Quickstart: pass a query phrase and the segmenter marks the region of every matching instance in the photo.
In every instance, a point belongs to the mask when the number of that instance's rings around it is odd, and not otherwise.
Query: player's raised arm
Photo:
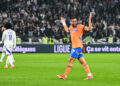
[[[92,26],[91,17],[92,19],[92,13],[90,13],[89,18],[89,26],[87,28],[87,26],[83,29],[86,31],[91,31],[93,27]]]
[[[61,16],[61,21],[63,25],[66,32],[69,32],[69,30],[65,22],[65,19],[62,17]]]

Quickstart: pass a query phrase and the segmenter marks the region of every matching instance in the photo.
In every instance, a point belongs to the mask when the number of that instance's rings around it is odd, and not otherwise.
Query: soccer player
[[[5,50],[5,46],[3,46],[2,54],[1,57],[0,62],[3,62],[4,56],[5,58],[6,51]],[[2,29],[2,31],[5,31],[6,30],[3,26]],[[3,42],[0,43],[1,45],[2,43]]]
[[[83,32],[86,31],[91,31],[92,29],[92,24],[91,20],[92,16],[92,13],[90,13],[89,18],[89,26],[85,26],[81,24],[77,24],[77,19],[75,17],[71,18],[70,22],[71,24],[72,25],[68,28],[65,22],[65,20],[62,16],[61,19],[61,21],[64,27],[66,32],[70,32],[71,36],[72,47],[71,54],[70,58],[69,59],[68,65],[66,69],[64,74],[62,75],[57,75],[57,77],[62,79],[65,80],[66,80],[68,75],[72,68],[73,63],[77,58],[82,65],[83,65],[84,69],[88,75],[86,79],[84,80],[93,79],[93,76],[90,70],[88,65],[83,56],[82,50],[83,46],[82,40]]]
[[[12,28],[12,27],[11,23],[6,23],[3,28],[4,28],[5,32],[4,30],[2,37],[2,41],[0,42],[4,43],[4,49],[5,47],[4,51],[5,51],[7,56],[6,65],[4,68],[8,68],[9,63],[11,66],[11,68],[15,68],[14,63],[14,59],[12,54],[12,50],[16,48],[16,35],[14,31],[10,29]]]

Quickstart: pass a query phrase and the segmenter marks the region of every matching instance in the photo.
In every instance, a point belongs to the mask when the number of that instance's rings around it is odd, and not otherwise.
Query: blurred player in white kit
[[[5,50],[5,46],[3,46],[2,54],[0,59],[0,63],[1,61],[2,63],[5,56],[6,52]],[[5,31],[5,29],[6,28],[2,27],[2,31]],[[1,45],[3,43],[1,42],[0,42]]]
[[[1,58],[1,63],[4,57],[6,52],[7,57],[6,64],[4,68],[8,68],[9,63],[11,66],[11,68],[15,68],[14,63],[14,58],[12,54],[12,50],[16,48],[16,36],[15,32],[11,29],[12,27],[11,23],[6,23],[2,28],[3,32],[4,31],[2,35],[2,41],[0,43],[2,44],[3,43],[4,44],[3,49],[2,55]]]

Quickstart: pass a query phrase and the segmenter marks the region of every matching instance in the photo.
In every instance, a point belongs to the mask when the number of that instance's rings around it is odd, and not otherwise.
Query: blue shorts
[[[79,58],[83,57],[82,49],[80,48],[73,48],[71,51],[71,57],[76,58],[76,59]]]

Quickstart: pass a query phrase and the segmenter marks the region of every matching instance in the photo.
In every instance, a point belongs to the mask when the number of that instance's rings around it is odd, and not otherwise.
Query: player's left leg
[[[1,57],[0,62],[3,62],[3,60],[5,56],[6,52],[4,51],[2,51],[2,53]]]
[[[7,58],[5,67],[3,68],[8,68],[9,63],[9,59]]]
[[[4,45],[3,48],[3,49],[1,57],[0,62],[3,62],[4,56],[5,58],[6,50]]]
[[[77,59],[79,60],[79,62],[83,65],[84,69],[88,75],[86,79],[84,80],[93,79],[93,76],[87,63],[84,58],[85,57],[81,57]]]

